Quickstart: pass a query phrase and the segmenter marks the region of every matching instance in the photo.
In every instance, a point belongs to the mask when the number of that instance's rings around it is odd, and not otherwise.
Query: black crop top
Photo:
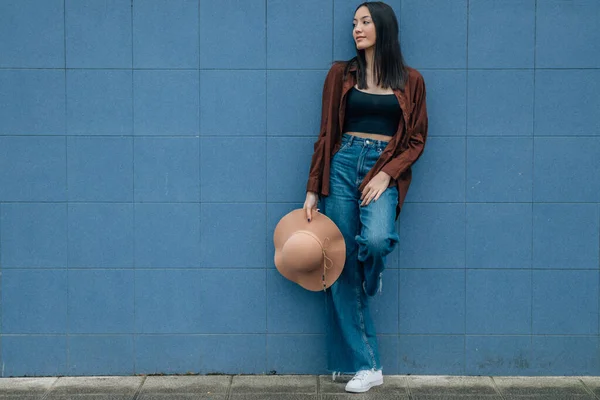
[[[383,95],[366,93],[353,87],[348,93],[346,104],[345,118],[343,132],[357,132],[379,134],[393,136],[397,131],[401,116],[401,111],[400,106],[395,94]]]

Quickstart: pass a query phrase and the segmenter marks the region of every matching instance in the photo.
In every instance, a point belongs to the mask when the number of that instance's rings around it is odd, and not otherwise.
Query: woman
[[[347,62],[335,62],[326,78],[323,91],[320,135],[315,143],[304,206],[308,222],[316,210],[319,197],[325,214],[334,221],[342,232],[346,243],[346,263],[341,276],[326,294],[328,302],[328,321],[327,334],[328,366],[335,380],[336,373],[355,374],[345,387],[348,392],[367,392],[371,387],[383,384],[383,378],[375,330],[368,306],[368,296],[374,296],[380,288],[386,257],[399,240],[394,225],[411,181],[411,166],[422,154],[427,134],[427,118],[424,81],[419,72],[405,65],[398,41],[398,23],[392,8],[381,2],[365,2],[355,9],[353,35],[358,55]]]

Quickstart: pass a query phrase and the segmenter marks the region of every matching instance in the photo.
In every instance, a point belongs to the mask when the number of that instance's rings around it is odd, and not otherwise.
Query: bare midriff
[[[347,134],[359,137],[373,140],[389,142],[391,140],[391,136],[387,135],[379,134],[368,133],[358,132],[344,132]]]

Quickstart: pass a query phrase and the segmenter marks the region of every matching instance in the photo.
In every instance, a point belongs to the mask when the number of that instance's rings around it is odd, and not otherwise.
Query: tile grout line
[[[70,204],[69,199],[68,176],[68,162],[69,158],[68,143],[69,139],[68,132],[68,115],[67,111],[68,107],[67,60],[67,41],[66,0],[63,0],[63,40],[64,52],[63,56],[64,64],[64,88],[65,92],[64,97],[65,104],[64,111],[65,154],[65,178],[66,192],[65,196],[66,218],[66,276],[67,283],[66,294],[66,330],[65,334],[66,348],[66,366],[67,372],[70,366],[70,319],[69,294],[70,266],[69,260],[70,248],[69,244],[70,240],[69,214]]]
[[[265,109],[265,187],[265,232],[267,231],[268,225],[268,152],[268,134],[269,130],[268,123],[268,73],[266,68],[264,72],[265,82],[265,97],[264,101]],[[268,369],[269,358],[268,357],[269,349],[268,342],[269,325],[268,312],[268,270],[269,272],[268,263],[268,237],[265,243],[265,263],[264,267],[265,287],[265,339],[264,343],[265,349],[265,353],[263,370],[265,373]],[[264,11],[265,23],[264,27],[265,31],[265,61],[264,66],[267,67],[268,59],[268,0],[264,0]]]
[[[531,285],[530,294],[530,325],[529,356],[533,357],[533,341],[534,337],[533,332],[534,289],[534,249],[535,245],[534,236],[534,210],[535,176],[535,124],[536,90],[536,73],[535,69],[537,60],[536,61],[537,35],[537,0],[534,0],[534,25],[533,64],[533,92],[532,115],[532,155],[531,162],[532,168],[531,179],[532,177],[531,186],[532,190],[531,195],[531,243],[530,266],[530,281]]]
[[[135,147],[136,140],[135,133],[135,109],[134,105],[135,99],[135,92],[134,77],[135,71],[133,70],[134,64],[134,0],[131,0],[131,59],[132,63],[131,80],[131,116],[132,128],[131,132],[132,136],[131,140],[132,166],[132,191],[131,195],[133,239],[132,248],[133,253],[132,255],[133,261],[132,265],[133,277],[133,332],[132,337],[133,357],[132,364],[134,375],[137,371],[137,349],[136,345],[137,341],[135,324],[136,318],[136,297],[137,293],[136,280],[136,241],[135,226],[136,222],[135,213]],[[133,399],[137,399],[137,392]]]
[[[464,375],[466,373],[467,365],[467,294],[467,235],[467,209],[468,205],[467,198],[468,176],[467,172],[468,168],[468,115],[469,103],[468,99],[469,65],[469,29],[470,7],[470,0],[467,0],[466,5],[466,46],[465,50],[466,54],[465,94],[465,142],[464,147],[465,151],[464,190],[464,205],[463,209],[464,213],[464,263],[463,267],[464,289],[464,298],[463,303],[464,307],[463,326],[463,360],[462,371]]]

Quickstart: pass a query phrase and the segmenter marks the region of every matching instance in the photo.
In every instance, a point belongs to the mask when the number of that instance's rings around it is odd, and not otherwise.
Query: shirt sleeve
[[[314,150],[311,162],[306,190],[319,193],[322,187],[323,165],[326,146],[326,139],[329,133],[337,128],[336,122],[337,110],[335,104],[337,104],[335,97],[336,94],[334,88],[339,77],[340,69],[340,64],[334,64],[330,69],[326,77],[323,88],[322,99],[322,111],[320,129],[319,135],[314,144]],[[330,121],[328,116],[333,116]]]
[[[426,92],[425,83],[423,78],[420,74],[416,80],[413,100],[414,104],[410,119],[410,125],[407,124],[406,130],[410,135],[407,148],[396,155],[387,163],[382,168],[382,170],[396,180],[420,157],[423,151],[427,137],[428,125],[428,120],[426,104]]]

